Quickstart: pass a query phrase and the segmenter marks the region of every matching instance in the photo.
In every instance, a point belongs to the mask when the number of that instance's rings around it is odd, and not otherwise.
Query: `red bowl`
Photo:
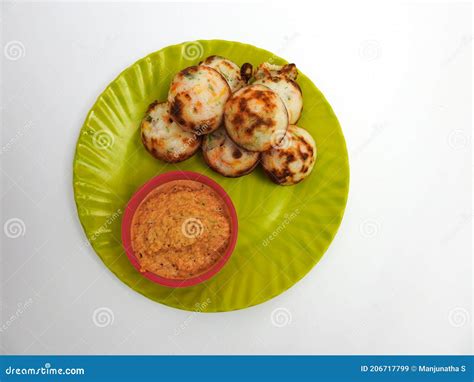
[[[150,280],[158,284],[169,287],[187,287],[196,285],[209,279],[219,272],[229,259],[236,245],[238,229],[238,221],[235,208],[229,196],[221,186],[211,179],[201,174],[188,171],[172,171],[155,177],[143,185],[132,197],[126,206],[122,221],[122,243],[128,258],[137,271]],[[223,257],[209,269],[200,275],[187,279],[168,279],[157,275],[149,271],[141,272],[138,260],[132,248],[131,239],[131,228],[132,222],[135,212],[141,203],[155,188],[171,181],[177,180],[190,180],[202,183],[210,187],[218,193],[224,201],[229,211],[230,216],[231,234],[229,245]]]

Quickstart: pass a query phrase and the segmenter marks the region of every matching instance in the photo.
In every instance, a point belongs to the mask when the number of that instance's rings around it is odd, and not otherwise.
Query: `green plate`
[[[139,124],[148,105],[155,100],[166,100],[169,84],[175,73],[211,55],[220,55],[228,58],[240,65],[248,61],[255,66],[266,61],[281,64],[287,62],[265,50],[246,44],[220,40],[201,40],[167,47],[140,60],[121,73],[102,93],[88,114],[79,136],[74,161],[74,192],[80,221],[91,244],[106,266],[121,280],[133,289],[151,299],[166,305],[186,310],[211,312],[241,309],[264,302],[288,289],[310,271],[327,249],[335,235],[342,219],[348,195],[349,179],[348,157],[344,137],[337,119],[326,99],[307,76],[300,73],[298,81],[304,95],[304,109],[298,125],[308,130],[316,141],[318,152],[316,164],[311,175],[300,184],[284,187],[275,185],[264,174],[261,168],[246,176],[234,179],[223,177],[207,168],[200,153],[180,164],[168,164],[155,159],[145,151],[140,139]],[[156,175],[177,169],[199,172],[212,178],[226,190],[234,202],[239,220],[239,232],[237,246],[227,265],[212,279],[198,286],[172,289],[155,284],[139,274],[130,263],[121,245],[121,219],[127,201],[140,186]]]

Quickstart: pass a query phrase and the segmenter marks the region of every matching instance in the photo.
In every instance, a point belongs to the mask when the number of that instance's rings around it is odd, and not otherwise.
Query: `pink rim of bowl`
[[[172,287],[187,287],[199,284],[209,279],[219,272],[230,258],[237,242],[238,230],[238,221],[235,208],[229,196],[221,186],[211,179],[201,174],[188,171],[172,171],[157,176],[153,178],[146,183],[132,196],[127,205],[122,220],[122,242],[127,256],[134,267],[141,275],[154,282],[163,286]],[[132,248],[131,237],[131,227],[133,218],[136,211],[144,199],[157,187],[174,180],[190,180],[202,183],[212,188],[224,200],[229,212],[231,222],[231,236],[228,248],[221,259],[206,271],[197,276],[187,279],[168,279],[157,275],[149,271],[141,272],[138,260]]]

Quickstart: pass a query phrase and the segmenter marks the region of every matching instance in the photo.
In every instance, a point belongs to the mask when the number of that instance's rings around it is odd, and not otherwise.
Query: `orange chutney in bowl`
[[[215,265],[224,255],[228,249],[231,238],[231,220],[229,210],[222,197],[213,189],[207,185],[197,181],[184,179],[171,181],[157,187],[141,202],[134,214],[131,226],[131,244],[140,266],[140,272],[150,272],[167,279],[188,279],[199,275],[205,272]]]

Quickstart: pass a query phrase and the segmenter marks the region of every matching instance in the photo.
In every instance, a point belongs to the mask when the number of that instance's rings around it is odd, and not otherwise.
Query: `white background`
[[[307,2],[290,1],[279,5],[252,2],[245,4],[125,4],[2,3],[2,176],[1,353],[45,354],[112,353],[187,354],[191,353],[430,354],[464,354],[472,352],[472,263],[471,240],[472,218],[471,193],[472,13],[471,4],[413,3]],[[194,314],[160,305],[141,296],[120,282],[87,246],[75,210],[72,189],[72,158],[80,127],[95,98],[119,72],[148,53],[181,41],[218,38],[250,43],[269,50],[293,62],[321,88],[340,120],[348,144],[351,168],[351,183],[348,205],[339,233],[320,263],[297,285],[269,302],[245,310],[218,314]],[[7,237],[6,222],[15,217],[25,222],[18,238]],[[104,328],[95,325],[92,318],[96,309],[106,307],[112,318]],[[272,323],[272,311],[284,315],[282,328]]]

